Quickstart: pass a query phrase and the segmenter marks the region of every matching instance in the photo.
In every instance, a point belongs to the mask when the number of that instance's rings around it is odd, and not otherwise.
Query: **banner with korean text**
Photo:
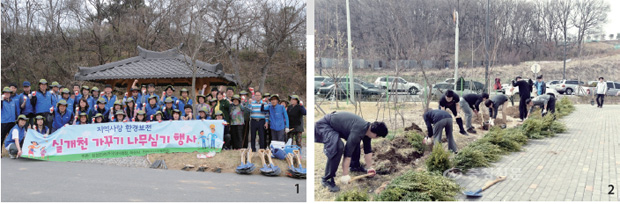
[[[103,158],[138,156],[154,153],[187,152],[208,152],[212,151],[220,152],[223,145],[224,129],[223,120],[189,120],[185,121],[141,122],[120,122],[66,126],[49,135],[43,135],[33,130],[27,131],[22,150],[22,157],[42,160],[61,161],[70,161]]]

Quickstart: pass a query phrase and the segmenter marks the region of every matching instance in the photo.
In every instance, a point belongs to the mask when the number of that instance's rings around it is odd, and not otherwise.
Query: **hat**
[[[28,120],[28,119],[25,115],[21,114],[23,115],[19,115],[17,119],[20,120],[20,119],[24,120]]]
[[[35,120],[39,120],[40,119],[45,120],[45,118],[41,115],[37,115],[35,118]]]
[[[60,87],[60,84],[56,81],[55,81],[51,83],[51,87]]]
[[[122,105],[121,101],[120,100],[116,100],[113,105]]]
[[[86,89],[84,90],[90,90],[90,87],[85,85],[81,87],[82,90]]]
[[[240,92],[239,95],[249,95],[247,91],[244,90]]]
[[[40,79],[39,82],[39,84],[47,84],[48,83],[47,80],[43,79]]]
[[[540,75],[535,78],[537,79],[542,79],[543,77],[543,75]]]
[[[62,94],[70,94],[71,93],[68,88],[63,88],[61,91]]]
[[[197,111],[200,112],[205,112],[206,113],[210,111],[205,107],[202,108]]]
[[[162,115],[164,114],[160,111],[158,111],[154,114],[157,115]]]
[[[24,81],[23,83],[23,87],[30,87],[31,85],[32,84],[28,81]]]
[[[101,117],[102,117],[104,116],[100,113],[96,113],[98,114],[95,114],[94,118]]]
[[[223,112],[219,110],[215,112],[215,116],[222,115],[223,115]]]
[[[13,93],[11,89],[8,87],[4,87],[2,92],[4,93],[8,92],[9,93]]]
[[[171,97],[167,97],[164,102],[167,103],[173,103],[174,102]]]
[[[141,110],[139,110],[138,112],[137,110],[137,115],[145,115],[146,114],[145,111]]]
[[[280,99],[278,94],[275,94],[270,97],[270,101],[274,99],[272,98],[277,98],[278,102]]]
[[[126,99],[126,103],[130,102],[134,102],[135,103],[133,98],[131,97],[130,97]]]
[[[216,98],[212,98],[209,102],[217,102],[217,99]]]
[[[173,109],[173,113],[179,113],[182,112],[178,109]]]
[[[232,97],[232,101],[237,100],[240,102],[240,96],[238,95],[233,95]]]
[[[163,90],[167,91],[169,88],[173,90],[171,91],[175,91],[175,88],[171,85],[167,85],[169,86],[165,86],[167,87]]]
[[[97,104],[101,103],[106,104],[106,102],[104,98],[100,98],[97,100]]]
[[[57,105],[63,105],[67,106],[67,101],[63,99],[64,100],[60,100]]]
[[[103,87],[106,88],[111,88],[113,87],[109,84],[107,84]]]
[[[384,137],[388,134],[388,130],[384,122],[378,122],[376,121],[372,123],[370,129],[373,133],[377,134],[377,136]]]
[[[204,95],[200,94],[199,95],[198,93],[197,98],[203,97],[202,98],[206,100],[206,97]]]
[[[157,99],[157,96],[156,95],[152,95],[148,98],[149,100],[153,99]]]
[[[120,110],[116,111],[115,115],[124,115],[125,114],[123,110]]]
[[[94,87],[90,90],[91,92],[95,91],[99,91],[98,87]]]
[[[80,117],[83,116],[87,116],[89,115],[85,112],[81,112],[79,115]]]
[[[271,95],[271,94],[267,92],[268,93],[264,93],[263,96],[264,97],[270,97]]]
[[[298,101],[299,101],[299,96],[297,95],[293,95],[289,96],[289,101],[294,99]]]
[[[187,92],[189,95],[189,91],[185,88],[182,88],[180,91],[180,93],[185,92]]]

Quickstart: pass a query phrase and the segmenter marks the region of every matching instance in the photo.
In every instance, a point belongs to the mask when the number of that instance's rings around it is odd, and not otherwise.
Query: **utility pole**
[[[457,90],[458,78],[458,74],[459,50],[459,26],[458,11],[455,10],[454,13],[454,20],[456,24],[455,27],[455,67],[454,80],[455,80],[454,84],[454,88],[455,92]]]
[[[489,23],[489,8],[490,0],[487,0],[486,16],[485,33],[485,59],[486,63],[485,74],[485,84],[484,93],[489,93],[488,86],[489,88],[489,51],[488,53],[489,45],[489,36],[488,32],[489,28],[488,29]]]
[[[566,80],[566,57],[567,47],[566,34],[564,36],[564,52],[563,56],[564,54],[563,65],[563,80]],[[566,25],[564,31],[566,33]]]
[[[351,103],[355,103],[355,93],[353,76],[352,59],[351,37],[351,28],[349,2],[349,0],[346,0],[346,6],[347,26],[347,30],[348,58],[349,78],[349,89],[350,99]]]

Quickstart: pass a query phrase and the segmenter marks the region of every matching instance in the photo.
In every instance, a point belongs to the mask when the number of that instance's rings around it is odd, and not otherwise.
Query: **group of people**
[[[178,98],[175,94],[176,89],[171,85],[166,86],[161,96],[155,94],[155,84],[142,85],[141,90],[136,86],[138,79],[130,86],[130,92],[122,96],[115,95],[111,85],[107,84],[102,92],[96,87],[73,85],[73,92],[54,81],[48,86],[47,80],[40,79],[36,90],[32,91],[30,82],[26,81],[22,83],[22,91],[18,91],[17,84],[11,83],[2,90],[2,141],[12,157],[20,155],[26,130],[34,130],[42,134],[50,134],[67,125],[78,125],[114,122],[156,122],[180,120],[224,120],[224,149],[241,149],[249,146],[256,152],[255,142],[258,134],[259,149],[265,149],[273,140],[285,141],[289,138],[297,145],[301,146],[301,135],[304,131],[303,120],[306,110],[298,95],[290,95],[287,100],[281,99],[279,95],[263,94],[250,88],[248,93],[245,89],[236,93],[233,87],[219,89],[214,87],[205,96],[206,84],[195,98],[190,98],[190,92],[185,88],[180,89]]]

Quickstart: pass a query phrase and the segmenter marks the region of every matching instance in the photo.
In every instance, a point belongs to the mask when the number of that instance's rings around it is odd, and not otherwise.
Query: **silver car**
[[[586,84],[582,81],[572,80],[561,80],[555,87],[556,91],[561,94],[572,95],[577,89],[577,87],[581,85],[582,86]]]
[[[606,95],[609,96],[617,96],[620,91],[620,83],[611,81],[606,81],[608,89]]]

